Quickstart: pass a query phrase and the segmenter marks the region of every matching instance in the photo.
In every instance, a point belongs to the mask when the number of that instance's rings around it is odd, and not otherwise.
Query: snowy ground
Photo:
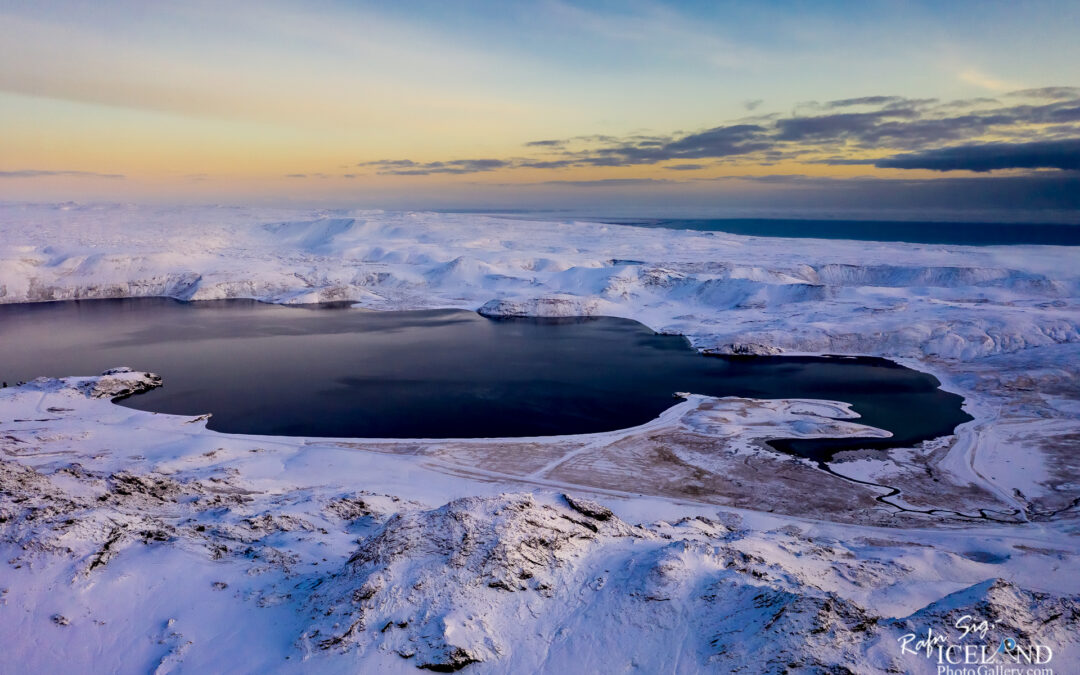
[[[112,405],[108,398],[155,383],[140,372],[34,383],[0,392],[0,637],[6,649],[0,672],[54,672],[76,662],[98,671],[414,670],[663,672],[823,670],[937,672],[935,658],[904,653],[899,638],[929,629],[956,638],[955,621],[967,613],[995,624],[977,643],[1011,637],[1052,647],[1055,672],[1071,672],[1080,653],[1077,506],[1080,501],[1080,291],[1075,249],[1044,247],[989,248],[754,238],[578,223],[517,222],[477,216],[400,213],[324,213],[234,209],[3,205],[0,210],[0,302],[159,295],[191,300],[245,296],[289,304],[346,299],[376,310],[458,306],[493,314],[602,314],[635,318],[660,331],[684,333],[703,351],[878,354],[936,374],[976,418],[951,437],[890,454],[846,453],[828,468],[773,453],[759,442],[772,436],[865,433],[838,403],[689,398],[646,426],[609,434],[529,440],[415,442],[230,436],[207,431],[202,420],[144,413]]]

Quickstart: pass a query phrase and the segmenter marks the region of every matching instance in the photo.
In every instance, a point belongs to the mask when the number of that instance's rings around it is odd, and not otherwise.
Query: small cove
[[[208,427],[221,432],[326,437],[449,438],[542,436],[601,432],[643,424],[671,406],[677,390],[715,396],[830,399],[850,402],[863,423],[892,431],[892,439],[783,440],[771,443],[778,449],[823,461],[841,449],[902,447],[947,434],[970,417],[961,409],[962,397],[941,390],[934,377],[876,358],[784,357],[707,357],[696,353],[682,337],[659,335],[635,321],[605,317],[572,319],[489,319],[464,310],[366,312],[343,306],[284,307],[243,300],[185,303],[158,298],[0,306],[0,378],[10,383],[35,377],[94,374],[119,364],[162,374],[166,386],[121,402],[130,408],[183,415],[213,414]]]

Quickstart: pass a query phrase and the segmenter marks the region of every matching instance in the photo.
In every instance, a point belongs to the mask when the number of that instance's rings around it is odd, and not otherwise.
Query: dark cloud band
[[[408,159],[388,159],[363,163],[384,175],[466,174],[514,168],[559,169],[574,167],[624,167],[679,162],[668,169],[689,171],[704,167],[700,160],[756,162],[763,165],[783,160],[828,164],[865,164],[885,168],[987,171],[1007,169],[1077,169],[1076,138],[1080,138],[1080,87],[1047,87],[1008,94],[1009,106],[990,98],[943,102],[933,99],[915,99],[896,96],[869,96],[800,105],[823,114],[757,117],[749,121],[717,126],[698,132],[662,135],[592,136],[537,140],[524,144],[541,156],[518,158],[456,159],[423,163]],[[990,133],[1007,140],[996,143],[976,142]],[[878,159],[883,150],[894,154]]]
[[[1080,138],[1022,143],[997,143],[973,144],[928,150],[922,152],[902,154],[876,161],[874,165],[880,168],[913,169],[925,169],[939,171],[950,171],[961,170],[981,172],[1009,169],[1055,169],[1075,171],[1080,169]]]

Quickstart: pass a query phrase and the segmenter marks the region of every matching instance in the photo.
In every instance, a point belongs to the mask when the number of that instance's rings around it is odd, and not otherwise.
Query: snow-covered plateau
[[[430,440],[301,438],[233,435],[208,431],[205,418],[155,414],[116,406],[111,400],[161,385],[160,377],[123,368],[0,388],[0,673],[89,672],[557,672],[938,672],[939,654],[963,659],[967,645],[995,664],[1077,672],[1080,652],[1080,251],[1064,247],[981,247],[763,238],[573,222],[540,222],[473,215],[264,209],[0,204],[0,304],[152,295],[191,300],[246,298],[289,304],[342,301],[377,310],[457,307],[493,316],[619,315],[686,338],[707,353],[877,354],[935,374],[974,418],[948,437],[889,452],[845,452],[825,466],[772,451],[764,439],[879,435],[838,401],[719,399],[688,393],[655,421],[613,433],[539,438]]]

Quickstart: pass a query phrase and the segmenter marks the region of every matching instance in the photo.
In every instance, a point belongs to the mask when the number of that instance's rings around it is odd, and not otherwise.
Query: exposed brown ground
[[[456,441],[362,441],[333,443],[338,446],[398,454],[424,455],[446,471],[481,479],[542,484],[568,484],[610,492],[650,495],[834,521],[886,525],[925,525],[967,521],[945,511],[931,515],[906,512],[876,499],[889,492],[889,488],[860,484],[822,470],[814,462],[776,452],[765,444],[765,439],[798,435],[790,427],[792,420],[813,420],[820,431],[831,435],[856,434],[858,426],[805,412],[798,402],[702,399],[665,419],[628,431],[545,441],[503,439]],[[992,493],[974,484],[959,485],[938,477],[934,467],[952,446],[946,442],[916,453],[901,470],[891,467],[889,480],[902,489],[903,503],[922,510],[943,509],[978,515],[980,508],[1005,512],[1010,508]]]

